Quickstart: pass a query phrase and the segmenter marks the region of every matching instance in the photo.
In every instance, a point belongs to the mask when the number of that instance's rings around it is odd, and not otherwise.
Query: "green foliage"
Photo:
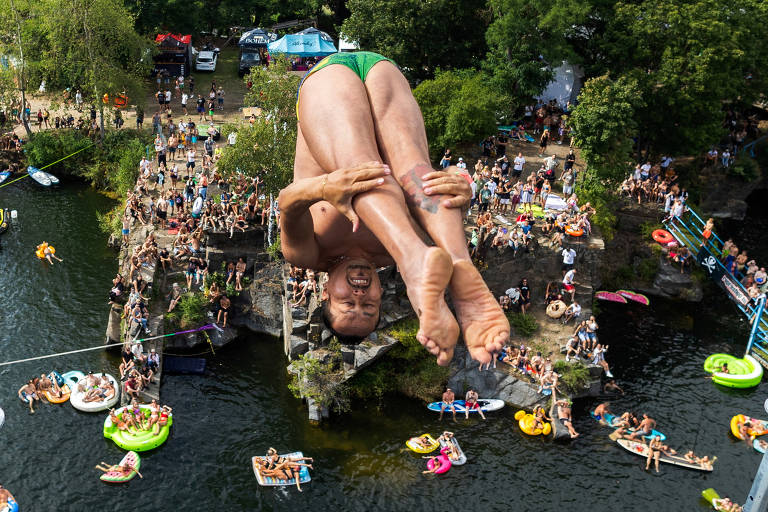
[[[181,322],[185,326],[197,324],[205,320],[208,302],[203,294],[199,293],[187,293],[180,300],[177,307],[179,309]]]
[[[119,204],[113,209],[108,211],[103,214],[96,212],[97,220],[100,231],[106,235],[113,235],[118,238],[121,236],[122,224],[123,205]]]
[[[271,245],[267,248],[267,252],[269,255],[272,261],[277,261],[282,258],[280,233],[278,232],[277,236]]]
[[[529,337],[539,329],[538,323],[533,315],[520,313],[508,312],[507,315],[512,329],[515,334],[525,337]]]
[[[761,171],[758,162],[742,152],[733,164],[729,167],[727,172],[729,176],[737,178],[745,182],[750,182],[758,179],[761,175]]]
[[[575,190],[581,205],[590,202],[597,212],[589,218],[593,229],[598,229],[602,237],[606,242],[610,241],[614,236],[618,219],[614,213],[614,204],[616,200],[615,196],[610,193],[604,182],[598,179],[591,171],[587,171],[584,179],[580,180],[577,185]]]
[[[252,125],[243,125],[237,131],[236,144],[226,150],[218,163],[218,170],[225,176],[240,172],[250,176],[260,175],[263,180],[266,193],[276,193],[291,182],[293,174],[293,163],[297,130],[297,120],[295,110],[295,95],[299,77],[289,72],[289,62],[283,57],[277,57],[266,69],[259,66],[252,68],[250,74],[245,79],[253,82],[253,87],[243,100],[247,106],[259,106],[263,113]]]
[[[637,265],[637,275],[643,282],[652,282],[659,270],[659,260],[658,256],[651,256],[641,260]]]
[[[439,69],[455,69],[475,66],[486,52],[484,37],[487,19],[483,3],[472,0],[438,0],[426,2],[419,0],[347,0],[346,5],[351,14],[342,24],[342,32],[352,40],[357,41],[362,49],[378,52],[394,60],[410,80],[419,80],[431,77]]]
[[[569,393],[576,394],[583,392],[584,388],[588,385],[591,379],[590,373],[588,368],[580,362],[567,363],[561,360],[554,363],[554,370],[559,376],[559,383],[563,385]]]
[[[630,154],[632,147],[632,139],[637,129],[635,114],[643,105],[638,89],[638,80],[623,77],[614,81],[606,75],[586,82],[579,96],[579,104],[574,110],[569,120],[575,142],[581,149],[581,156],[587,164],[588,176],[594,176],[602,185],[606,182],[611,185],[625,178],[630,170]]]
[[[455,147],[461,144],[475,143],[496,131],[497,113],[509,101],[488,85],[488,79],[484,74],[471,70],[438,72],[434,79],[422,81],[414,90],[414,95],[422,111],[432,156],[436,158],[447,147]]]
[[[640,224],[639,229],[641,236],[645,240],[650,240],[653,232],[658,229],[663,229],[663,224],[656,222],[647,221]],[[658,246],[658,243],[653,245]]]
[[[292,373],[288,387],[295,397],[312,399],[321,406],[330,408],[338,412],[348,411],[350,407],[350,392],[348,386],[340,382],[339,368],[341,364],[341,348],[329,345],[330,357],[323,361],[318,360],[310,354],[301,355],[298,360],[292,364],[297,373]]]
[[[410,318],[398,322],[386,330],[387,334],[398,340],[399,344],[393,347],[383,358],[359,373],[348,382],[351,395],[363,399],[374,397],[380,400],[386,393],[398,393],[427,402],[432,400],[441,394],[450,372],[448,368],[437,365],[433,356],[426,352],[416,338],[419,326],[417,318]]]

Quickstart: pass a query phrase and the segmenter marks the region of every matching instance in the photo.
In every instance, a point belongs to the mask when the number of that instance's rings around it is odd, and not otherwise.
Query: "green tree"
[[[431,153],[434,158],[446,147],[453,147],[459,144],[474,143],[496,131],[496,114],[507,101],[489,86],[487,77],[482,73],[471,70],[454,71],[438,72],[434,79],[422,81],[414,90],[414,95],[422,111]]]
[[[291,181],[293,172],[293,163],[297,130],[297,120],[295,110],[295,94],[299,81],[299,77],[289,72],[290,64],[284,57],[277,57],[268,68],[259,67],[251,68],[251,73],[245,78],[246,82],[251,81],[254,85],[244,99],[246,105],[260,108],[263,113],[250,125],[242,126],[237,132],[236,144],[225,151],[218,165],[219,170],[225,175],[240,171],[250,176],[260,175],[264,181],[267,193],[276,193]]]
[[[433,76],[437,69],[455,69],[472,67],[478,64],[486,50],[484,38],[487,14],[483,3],[472,0],[433,0],[426,2],[419,0],[347,0],[347,7],[351,14],[342,26],[343,33],[352,40],[357,41],[362,49],[378,52],[394,60],[410,80],[419,80]]]
[[[630,170],[630,156],[632,148],[632,138],[637,132],[636,114],[644,105],[638,86],[637,80],[623,77],[613,81],[607,75],[586,81],[579,96],[579,103],[569,118],[569,124],[572,128],[574,141],[581,150],[581,156],[587,164],[588,171],[600,180],[614,183],[624,178]]]
[[[155,47],[150,40],[139,35],[134,31],[133,20],[120,0],[40,0],[45,6],[47,14],[41,22],[47,44],[39,50],[38,58],[41,74],[51,86],[82,88],[84,96],[89,96],[100,112],[102,139],[104,132],[104,113],[105,103],[101,101],[104,94],[114,99],[118,94],[126,93],[130,98],[142,100],[145,95],[145,78],[151,68],[151,49]]]

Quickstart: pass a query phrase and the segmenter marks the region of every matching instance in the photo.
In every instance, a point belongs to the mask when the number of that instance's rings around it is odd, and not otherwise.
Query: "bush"
[[[121,236],[122,222],[121,222],[123,211],[122,203],[113,209],[103,214],[96,212],[97,219],[100,230],[107,235],[113,235],[119,238]]]
[[[179,310],[181,325],[184,327],[202,322],[206,316],[206,310],[208,302],[203,294],[189,293],[182,297],[177,306]]]
[[[646,282],[651,282],[655,277],[659,269],[659,259],[655,256],[651,256],[640,261],[637,266],[637,276]]]
[[[663,227],[660,223],[647,221],[649,222],[644,222],[639,226],[640,234],[644,240],[648,240],[652,238],[652,234],[655,230],[659,229],[663,229]],[[659,244],[653,244],[658,245]]]
[[[728,175],[739,179],[745,182],[750,182],[755,180],[761,176],[760,168],[757,162],[750,157],[742,153],[737,158],[735,162],[728,168]]]
[[[294,368],[298,372],[292,374],[288,387],[295,397],[311,399],[321,406],[330,408],[337,412],[343,412],[350,409],[350,393],[347,385],[340,382],[341,376],[338,370],[341,365],[341,356],[340,345],[332,343],[328,348],[331,353],[331,357],[323,361],[316,359],[310,354],[301,355],[298,360],[293,363]]]
[[[589,370],[585,365],[580,362],[570,363],[561,360],[554,363],[554,370],[559,376],[559,381],[567,391],[568,393],[575,394],[582,392],[585,387],[589,384],[591,377]]]
[[[515,313],[509,313],[508,311],[507,316],[514,333],[524,337],[529,337],[538,330],[539,326],[534,316],[529,314]]]

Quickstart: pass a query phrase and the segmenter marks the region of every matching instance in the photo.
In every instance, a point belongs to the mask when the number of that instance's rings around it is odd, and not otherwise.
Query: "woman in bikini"
[[[645,469],[648,470],[650,466],[652,460],[655,461],[655,469],[658,474],[659,470],[659,459],[661,455],[662,443],[660,436],[656,435],[650,442],[648,446],[649,449]]]
[[[124,415],[127,413],[132,416],[133,421],[137,429],[146,430],[144,423],[145,418],[143,412],[138,403],[136,399],[134,398],[131,403],[129,411],[128,409]]]
[[[155,430],[159,433],[159,424],[158,426],[160,411],[160,406],[154,398],[150,404],[150,416],[146,426],[146,430],[153,430],[153,434]],[[158,429],[153,429],[156,425]]]

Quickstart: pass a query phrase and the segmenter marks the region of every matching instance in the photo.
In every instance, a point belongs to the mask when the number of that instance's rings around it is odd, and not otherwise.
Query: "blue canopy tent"
[[[309,34],[290,34],[268,45],[268,50],[270,54],[284,54],[293,55],[301,57],[310,57],[325,56],[338,52],[332,41],[328,41],[318,33],[311,33]]]

